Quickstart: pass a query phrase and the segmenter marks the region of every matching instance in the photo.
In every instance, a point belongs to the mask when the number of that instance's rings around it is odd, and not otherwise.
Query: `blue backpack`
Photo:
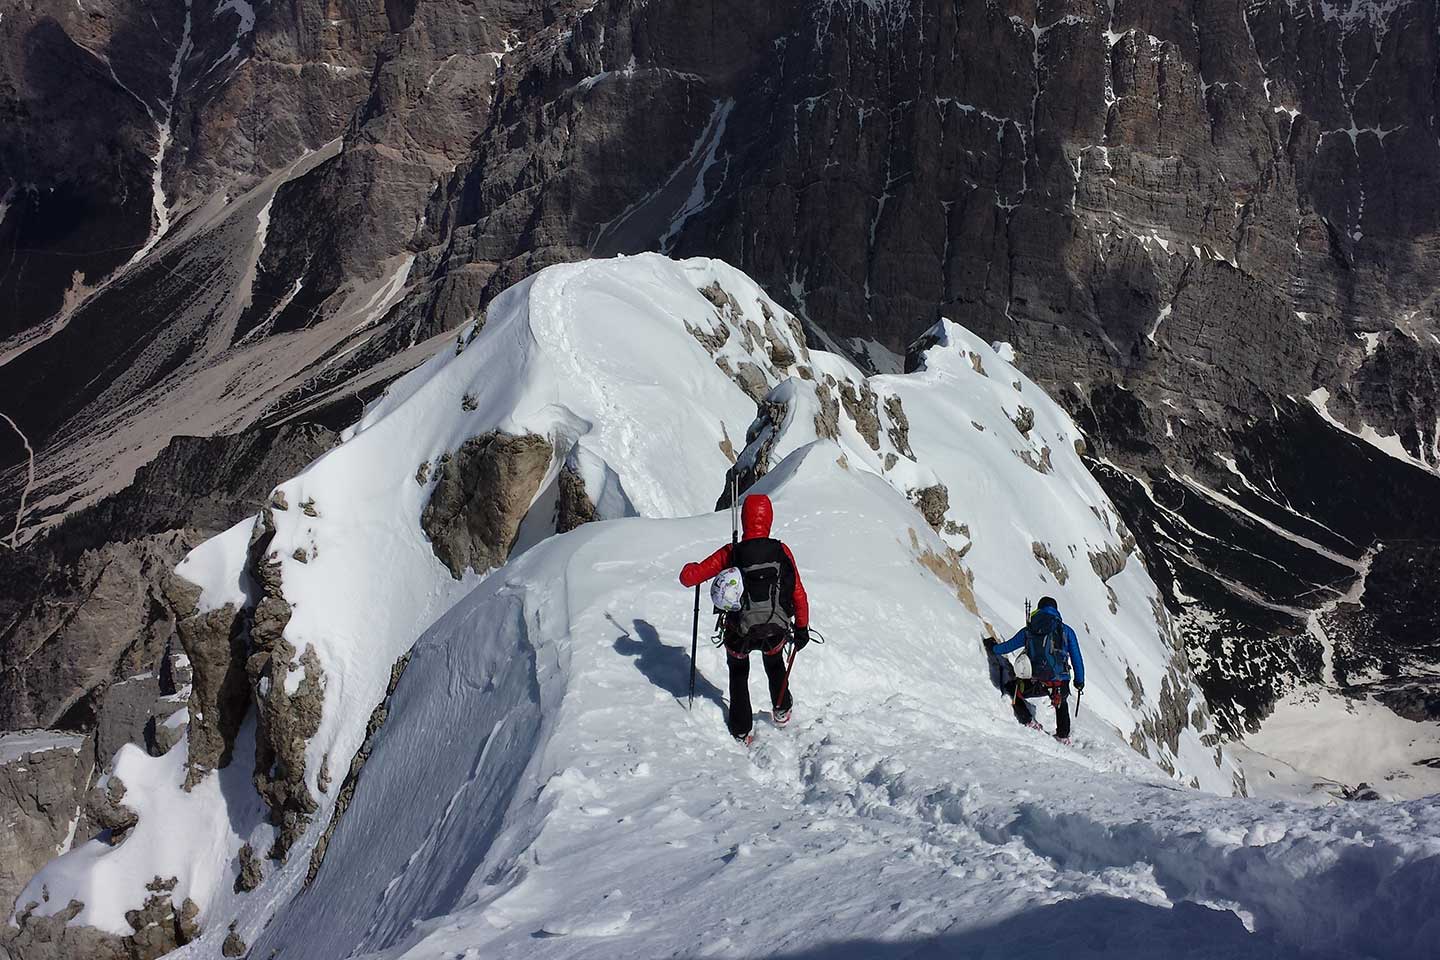
[[[1024,650],[1031,663],[1032,677],[1037,680],[1050,681],[1069,673],[1070,664],[1064,626],[1059,616],[1047,611],[1036,612],[1026,626]]]

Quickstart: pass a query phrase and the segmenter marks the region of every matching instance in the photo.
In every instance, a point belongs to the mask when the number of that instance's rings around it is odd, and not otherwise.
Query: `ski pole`
[[[1080,714],[1081,699],[1083,695],[1083,689],[1077,689],[1076,694],[1077,694],[1076,701],[1076,717],[1078,720],[1079,712]]]
[[[698,648],[698,631],[700,600],[700,587],[697,583],[695,589],[694,612],[692,624],[692,660],[689,681],[689,697],[687,708],[693,710],[693,700],[696,676],[696,660]]]

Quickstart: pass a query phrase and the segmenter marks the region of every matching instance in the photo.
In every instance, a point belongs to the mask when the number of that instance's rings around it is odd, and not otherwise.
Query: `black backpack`
[[[1033,678],[1044,681],[1053,680],[1069,671],[1069,657],[1063,623],[1059,616],[1043,611],[1035,614],[1026,626],[1024,650],[1030,661]]]
[[[744,587],[741,609],[735,614],[737,631],[741,637],[753,642],[780,642],[790,633],[789,622],[794,613],[793,602],[795,571],[780,541],[769,538],[757,538],[741,541],[732,550],[733,565],[739,569]]]

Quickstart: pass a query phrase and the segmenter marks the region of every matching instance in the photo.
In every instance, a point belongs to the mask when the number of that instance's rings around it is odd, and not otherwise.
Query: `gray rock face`
[[[84,907],[84,903],[72,900],[65,909],[50,916],[37,916],[24,909],[16,911],[17,927],[0,927],[0,949],[5,949],[17,960],[68,960],[75,957],[93,958],[97,960],[134,960],[122,939],[89,927],[68,925]]]
[[[458,580],[467,568],[481,573],[503,563],[508,557],[520,525],[550,465],[552,450],[549,440],[535,435],[515,436],[494,432],[466,441],[442,466],[430,499],[420,520],[437,556]]]
[[[108,544],[82,554],[66,572],[68,590],[31,600],[0,636],[0,660],[6,667],[0,674],[0,727],[57,726],[85,729],[95,723],[101,697],[111,680],[154,670],[174,630],[156,585],[197,541],[180,531],[134,541]]]
[[[242,847],[238,856],[240,867],[235,883],[235,892],[244,892],[252,890],[259,886],[263,878],[263,864],[250,844],[246,843]]]
[[[764,476],[774,464],[772,454],[773,448],[788,414],[788,406],[782,401],[767,397],[757,403],[757,416],[748,428],[745,439],[746,444],[733,468],[734,491],[732,489],[731,476],[727,476],[725,486],[716,504],[716,511],[727,509],[732,505],[732,492],[741,494]],[[837,436],[837,432],[832,432],[831,437]]]
[[[222,944],[222,956],[229,958],[242,957],[246,953],[247,947],[244,941],[240,938],[232,923]]]
[[[193,546],[247,516],[263,503],[274,483],[293,474],[335,441],[331,431],[312,426],[255,431],[232,439],[177,438],[156,462],[141,470],[131,487],[74,516],[51,537],[20,552],[0,551],[0,729],[58,725],[79,730],[94,727],[109,683],[160,670],[166,649],[180,648],[172,604],[166,593],[171,570]]]
[[[563,465],[558,476],[559,494],[557,504],[556,527],[557,533],[564,533],[597,518],[598,512],[585,487],[583,479],[578,472],[568,464]]]
[[[0,196],[13,191],[11,216],[0,227],[22,255],[0,278],[0,293],[19,309],[8,312],[0,338],[48,317],[80,283],[94,285],[126,262],[164,221],[174,221],[214,192],[253,181],[341,133],[352,107],[365,97],[374,49],[390,31],[383,3],[346,2],[342,17],[317,5],[257,5],[251,18],[207,0],[142,8],[112,0],[79,5],[46,0],[9,10],[0,39],[0,98],[11,134],[0,147]],[[151,177],[160,166],[162,195],[155,197]]]
[[[912,491],[910,497],[929,525],[938,531],[944,529],[945,515],[949,509],[949,499],[948,490],[944,484],[938,484]]]
[[[1048,545],[1037,542],[1032,542],[1032,552],[1035,560],[1051,573],[1059,585],[1063,586],[1069,578],[1069,570],[1060,559],[1056,557]]]
[[[147,741],[147,731],[153,721],[161,695],[158,675],[151,673],[113,683],[106,690],[99,709],[95,731],[96,747],[98,756],[111,757],[122,746],[128,743],[144,746]]]
[[[176,609],[179,614],[178,632],[192,669],[188,727],[187,784],[192,786],[211,770],[226,767],[231,758],[234,742],[250,704],[250,688],[245,666],[250,612],[237,610],[230,604],[202,614],[195,611],[197,590],[175,577],[170,587],[171,595],[177,596]]]
[[[269,547],[275,533],[272,513],[269,507],[261,515],[252,534],[248,567],[260,593],[250,619],[249,645],[241,648],[247,656],[243,664],[258,717],[253,783],[270,810],[270,819],[279,830],[268,856],[282,861],[318,806],[306,782],[305,744],[319,728],[325,692],[323,670],[312,648],[300,652],[283,636],[292,608],[284,593],[281,563]],[[293,672],[303,673],[294,692],[287,692],[287,677]]]
[[[23,734],[0,736],[0,822],[6,825],[0,833],[0,912],[8,915],[16,897],[39,868],[64,849],[81,813],[81,804],[94,764],[93,744],[77,735]]]
[[[91,823],[102,831],[106,842],[113,846],[121,842],[125,836],[138,822],[138,815],[123,802],[127,790],[123,781],[118,777],[112,776],[90,791],[85,800],[85,811]]]
[[[1408,598],[1424,595],[1429,577],[1425,559],[1436,549],[1427,532],[1440,528],[1440,480],[1333,429],[1308,405],[1277,403],[1279,422],[1231,432],[1237,473],[1215,462],[1184,479],[1144,466],[1145,485],[1094,461],[1090,467],[1133,528],[1147,567],[1171,600],[1196,674],[1220,730],[1228,736],[1254,729],[1278,699],[1298,683],[1322,684],[1352,695],[1379,694],[1389,689],[1434,690],[1432,666],[1440,657],[1433,641],[1433,616]],[[1108,402],[1109,417],[1090,412],[1080,419],[1093,439],[1142,462],[1155,463],[1158,454],[1143,449],[1136,401],[1118,392]],[[1333,637],[1336,653],[1327,672],[1322,642],[1307,622],[1312,609]],[[1366,581],[1359,604],[1337,604],[1362,576]],[[1289,534],[1277,536],[1267,522]]]
[[[1106,548],[1098,552],[1090,551],[1088,555],[1092,569],[1101,580],[1106,582],[1124,569],[1128,559],[1128,552],[1113,548]]]
[[[198,921],[199,907],[187,897],[178,905],[173,902],[172,892],[176,884],[176,878],[165,879],[156,876],[145,887],[151,894],[141,908],[127,912],[126,919],[134,932],[122,937],[102,932],[90,927],[68,925],[83,909],[83,902],[72,900],[67,907],[51,916],[40,916],[33,913],[34,903],[17,910],[17,927],[0,928],[0,948],[8,948],[17,960],[68,960],[79,957],[101,960],[154,960],[198,938],[202,931]]]

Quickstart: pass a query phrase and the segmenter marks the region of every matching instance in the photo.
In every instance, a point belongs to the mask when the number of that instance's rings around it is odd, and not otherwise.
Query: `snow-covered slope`
[[[152,877],[173,878],[172,902],[193,901],[205,933],[190,955],[213,956],[231,925],[257,956],[442,955],[657,955],[715,945],[731,956],[803,948],[838,938],[908,939],[928,931],[969,930],[1063,900],[1103,898],[1108,912],[1214,902],[1293,947],[1318,936],[1272,879],[1282,871],[1312,897],[1336,896],[1349,862],[1363,863],[1382,892],[1389,877],[1434,882],[1434,814],[1425,806],[1316,814],[1203,797],[1172,780],[1228,795],[1236,783],[1232,762],[1214,743],[1155,590],[1107,500],[1079,461],[1075,426],[995,348],[944,321],[928,337],[916,374],[866,377],[843,359],[805,347],[796,322],[742,274],[718,262],[646,256],[549,268],[499,297],[484,321],[392,387],[327,455],[277,490],[274,508],[197,549],[178,572],[200,587],[200,614],[257,604],[256,631],[283,600],[290,669],[252,684],[262,722],[241,727],[233,763],[184,792],[188,739],[158,759],[131,748],[116,766],[140,823],[115,848],[92,841],[46,868],[18,900],[38,918],[84,902],[74,921],[124,936]],[[696,711],[683,712],[691,595],[674,584],[677,569],[729,537],[725,516],[709,511],[737,452],[741,471],[777,499],[777,534],[792,545],[811,593],[814,622],[828,639],[797,661],[797,727],[764,732],[752,756],[731,744],[721,721],[724,658],[702,642]],[[470,440],[498,433],[543,441],[549,465],[525,488],[508,564],[453,577],[421,525],[443,472]],[[988,683],[979,637],[1017,627],[1026,600],[1053,593],[1085,645],[1088,680],[1073,750],[1019,727]],[[270,818],[247,779],[256,740],[299,729],[294,749],[255,778],[286,781],[288,805]],[[1248,943],[1233,915],[1178,911],[1135,921]],[[554,537],[567,477],[576,478],[597,521]],[[237,893],[244,845],[263,855],[283,835],[285,859],[251,865]],[[375,733],[395,663],[414,653]],[[1358,936],[1355,917],[1335,917],[1329,934]],[[341,775],[364,744],[370,758],[356,779]],[[314,722],[281,727],[288,708]]]
[[[722,733],[723,654],[702,643],[695,710],[685,710],[691,595],[673,584],[674,567],[729,535],[723,516],[617,522],[583,528],[543,544],[469,595],[421,639],[370,764],[313,887],[282,910],[254,944],[259,957],[956,956],[1052,956],[1061,940],[1084,956],[1134,955],[1136,937],[1162,936],[1175,956],[1275,957],[1310,949],[1346,955],[1406,956],[1434,933],[1403,904],[1437,880],[1436,806],[1355,806],[1303,811],[1276,803],[1216,798],[1166,782],[1087,707],[1079,717],[1076,749],[1016,726],[988,685],[983,662],[956,635],[979,625],[946,587],[924,574],[909,536],[913,509],[873,476],[841,464],[840,450],[824,441],[799,449],[764,481],[825,620],[829,643],[800,654],[794,672],[798,719],[782,731],[764,722],[749,753]],[[263,906],[244,905],[242,928],[255,926]],[[1354,888],[1359,876],[1377,881],[1374,891]],[[820,945],[841,943],[852,952],[825,953]],[[922,532],[921,549],[941,546]]]

